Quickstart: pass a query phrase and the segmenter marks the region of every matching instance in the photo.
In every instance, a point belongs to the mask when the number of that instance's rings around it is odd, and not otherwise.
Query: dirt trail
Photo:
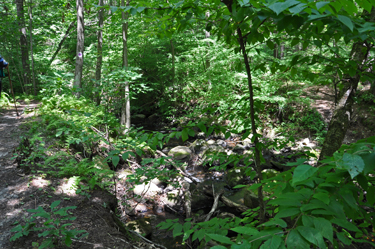
[[[22,123],[31,121],[28,119],[34,115],[34,112],[17,116],[14,107],[10,107],[0,109],[0,249],[31,249],[38,248],[38,246],[32,246],[32,243],[39,243],[39,247],[45,238],[40,238],[37,232],[30,232],[29,236],[24,236],[13,242],[9,240],[15,233],[10,230],[16,226],[14,223],[25,224],[25,218],[30,218],[32,214],[26,211],[29,209],[35,209],[41,206],[45,211],[50,212],[50,207],[51,203],[57,200],[61,202],[58,208],[73,206],[77,208],[69,211],[70,215],[76,217],[76,220],[69,222],[73,224],[68,229],[84,230],[88,233],[87,237],[74,240],[70,247],[67,247],[62,239],[58,239],[55,248],[61,249],[72,248],[78,249],[99,248],[147,248],[141,246],[135,247],[121,231],[121,227],[116,224],[116,218],[114,214],[117,205],[117,201],[115,197],[102,189],[97,189],[89,192],[90,198],[83,195],[78,195],[68,187],[68,179],[61,179],[51,178],[34,173],[26,176],[23,171],[18,168],[13,157],[14,149],[19,145],[21,138],[27,131],[25,127],[22,127]],[[28,105],[24,104],[18,107],[20,113],[26,108],[37,108],[38,103],[33,103]],[[38,218],[36,226],[40,226],[46,220]]]
[[[19,125],[26,121],[26,118],[32,116],[32,114],[17,116],[14,106],[9,108],[2,108],[0,112],[0,248],[9,248],[10,229],[13,227],[12,225],[15,221],[20,220],[22,215],[22,208],[17,205],[22,197],[22,193],[24,184],[27,179],[21,178],[22,172],[17,169],[17,166],[12,159],[14,149],[18,146],[20,139],[23,134],[23,132]],[[27,107],[34,108],[38,105],[34,103],[29,105],[23,104],[17,107],[20,114]]]

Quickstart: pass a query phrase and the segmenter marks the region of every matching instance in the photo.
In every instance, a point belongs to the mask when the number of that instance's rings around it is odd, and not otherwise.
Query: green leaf
[[[182,140],[185,141],[188,139],[188,132],[187,128],[184,128],[181,133]]]
[[[295,0],[288,0],[284,2],[277,2],[268,6],[268,8],[269,8],[275,12],[278,15],[282,12],[288,8],[298,4],[300,4],[300,2]]]
[[[194,137],[195,135],[195,133],[193,129],[188,129],[188,132],[189,136]]]
[[[59,200],[57,201],[55,201],[52,203],[50,209],[51,207],[51,211],[53,209],[60,204],[61,201]]]
[[[201,122],[196,125],[201,129],[202,132],[207,133],[206,126],[202,123],[204,122]]]
[[[231,241],[230,238],[222,235],[216,234],[205,234],[208,236],[212,239],[221,243],[229,244],[233,244],[235,243]]]
[[[352,31],[353,31],[354,26],[350,18],[347,17],[342,15],[338,15],[337,18]]]
[[[173,226],[173,237],[178,237],[176,236],[182,235],[182,230],[183,226],[181,224],[177,223]]]
[[[309,165],[301,165],[294,169],[293,176],[292,185],[297,184],[295,183],[303,181],[305,180],[315,174],[315,173],[318,169],[313,167]]]
[[[295,229],[290,231],[287,237],[286,243],[288,249],[303,249],[310,248],[310,245]]]
[[[341,196],[350,207],[356,210],[358,210],[357,202],[356,201],[354,197],[353,198],[353,193],[349,190],[345,188],[341,188],[339,192]]]
[[[320,231],[324,238],[328,239],[332,244],[333,242],[333,230],[332,223],[329,221],[323,218],[315,218],[314,216],[314,225],[317,230]]]
[[[301,3],[297,5],[289,9],[289,10],[292,14],[293,15],[298,14],[304,10],[307,6],[305,3]]]
[[[372,5],[368,0],[356,0],[356,2],[359,6],[363,8],[370,13],[371,13]]]
[[[301,212],[299,208],[286,208],[288,209],[284,209],[280,211],[276,214],[275,218],[280,218],[289,217],[300,213]]]
[[[205,230],[201,229],[197,231],[196,231],[193,236],[192,238],[192,242],[193,241],[197,239],[200,241],[204,238],[205,232]]]
[[[328,194],[327,193],[319,192],[321,193],[317,193],[313,195],[313,198],[315,198],[319,200],[328,205],[330,201],[330,198]]]
[[[274,48],[274,44],[271,40],[267,40],[266,43],[268,47],[269,48],[273,50]]]
[[[219,245],[211,247],[211,249],[228,249],[226,247]]]
[[[249,3],[249,0],[238,0],[238,4],[239,3],[241,7]]]
[[[357,227],[357,226],[349,222],[345,219],[332,219],[334,220],[330,220],[334,223],[348,230],[356,232],[360,232],[360,231]]]
[[[317,2],[316,5],[317,10],[320,11],[318,10],[328,4],[330,3],[328,2]]]
[[[352,179],[362,172],[364,169],[365,165],[363,160],[359,155],[355,155],[346,153],[344,153],[342,160],[339,164],[342,167],[348,171],[352,178]]]
[[[112,157],[112,162],[115,168],[118,164],[120,159],[119,156],[115,155],[113,156]]]
[[[339,232],[341,233],[336,233],[337,238],[346,245],[350,245],[352,241],[346,237],[346,236],[344,232]]]
[[[260,232],[256,229],[251,227],[240,226],[240,227],[231,228],[230,230],[234,231],[240,234],[252,235],[256,235]]]
[[[289,206],[293,206],[300,207],[302,205],[300,201],[295,199],[285,198],[277,198],[272,200],[267,203],[272,205]]]
[[[299,226],[296,228],[301,235],[308,241],[311,243],[312,243],[321,248],[326,248],[321,232],[314,228],[305,226]]]
[[[283,220],[281,219],[277,219],[275,218],[271,220],[260,225],[263,226],[271,226],[278,225],[283,228],[287,227],[287,223]]]
[[[259,248],[262,249],[278,249],[282,242],[282,240],[279,236],[275,235],[271,237],[271,238],[264,242],[264,244]]]

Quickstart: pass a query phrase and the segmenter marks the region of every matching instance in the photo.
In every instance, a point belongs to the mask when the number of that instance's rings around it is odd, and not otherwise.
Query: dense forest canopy
[[[168,220],[159,224],[160,229],[170,229],[189,248],[343,248],[350,245],[375,245],[371,239],[374,234],[375,158],[374,116],[375,110],[375,76],[374,72],[375,44],[375,2],[371,0],[345,0],[325,1],[303,0],[250,0],[158,1],[114,0],[84,1],[4,0],[0,5],[0,13],[3,24],[0,28],[0,54],[9,64],[3,79],[0,106],[7,106],[34,99],[40,102],[39,112],[26,136],[32,142],[25,147],[22,141],[18,149],[19,166],[28,174],[38,174],[37,167],[44,168],[46,174],[55,177],[77,177],[82,191],[99,187],[114,192],[120,203],[122,198],[128,200],[134,196],[118,197],[116,185],[119,169],[130,169],[132,173],[127,179],[129,191],[156,178],[180,191],[185,221]],[[214,205],[201,221],[192,210],[193,185],[199,185],[188,169],[196,166],[192,155],[197,156],[207,172],[222,172],[231,191],[241,188],[245,190],[245,200],[251,195],[256,205],[244,205],[225,200],[224,190],[213,190]],[[363,112],[361,137],[345,142],[358,114]],[[319,92],[331,97],[332,108],[326,116],[316,103]],[[50,233],[40,248],[52,246],[63,237],[69,246],[74,238],[63,233],[57,236]],[[238,213],[226,215],[217,212],[219,199]],[[12,237],[12,241],[28,234],[23,232],[31,225]],[[231,176],[235,172],[240,172],[241,180],[236,182]],[[184,151],[173,152],[176,147],[185,147]],[[98,160],[105,163],[106,167],[98,166]],[[182,160],[188,153],[190,161]],[[229,143],[235,143],[228,153]],[[43,143],[49,139],[49,148]],[[22,153],[24,147],[32,150]],[[47,153],[51,147],[55,152]]]

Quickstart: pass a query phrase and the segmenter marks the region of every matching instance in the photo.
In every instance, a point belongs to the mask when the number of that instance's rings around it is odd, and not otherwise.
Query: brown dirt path
[[[31,249],[38,248],[31,243],[43,243],[43,238],[38,237],[38,232],[32,232],[27,236],[22,237],[13,242],[9,240],[15,233],[10,230],[15,227],[15,221],[23,225],[26,217],[30,218],[32,214],[26,211],[29,209],[35,209],[39,206],[43,207],[45,211],[50,211],[50,207],[51,203],[57,200],[61,201],[59,208],[70,206],[78,207],[70,212],[72,216],[77,217],[68,228],[70,229],[85,230],[89,233],[88,237],[73,241],[73,243],[69,248],[83,249],[88,248],[149,248],[140,246],[136,247],[129,240],[120,230],[121,230],[116,224],[113,213],[117,205],[117,201],[115,197],[107,192],[100,189],[89,192],[90,198],[86,196],[76,194],[68,189],[64,188],[69,179],[57,179],[49,178],[40,174],[25,175],[12,158],[15,149],[19,144],[21,137],[27,132],[22,126],[23,122],[28,122],[30,117],[34,116],[34,112],[17,117],[14,107],[0,108],[0,249]],[[55,248],[68,248],[60,238],[56,244]],[[20,113],[28,106],[25,103],[18,107]],[[34,102],[27,107],[36,108],[38,104]],[[36,225],[41,227],[44,219],[39,219],[41,222]]]

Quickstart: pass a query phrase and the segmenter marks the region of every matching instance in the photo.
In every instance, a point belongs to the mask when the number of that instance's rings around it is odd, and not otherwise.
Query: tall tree
[[[37,88],[35,78],[34,62],[33,47],[33,36],[32,31],[33,33],[32,19],[33,21],[32,12],[32,0],[30,0],[29,13],[29,20],[30,44],[31,63],[32,65],[32,76],[33,94],[36,95],[37,95]]]
[[[26,29],[25,24],[24,14],[24,10],[23,6],[24,2],[23,0],[16,0],[17,10],[18,24],[20,32],[20,43],[22,60],[23,72],[23,78],[24,82],[25,90],[28,91],[28,89],[30,81],[30,74],[29,59],[27,43]]]
[[[373,45],[371,45],[371,41],[364,41],[360,40],[354,43],[350,55],[350,59],[357,68],[354,69],[355,73],[353,74],[345,74],[342,80],[343,86],[338,99],[340,99],[337,104],[332,118],[330,122],[329,127],[320,155],[320,160],[328,156],[332,156],[334,152],[338,150],[341,146],[349,126],[350,120],[353,114],[353,106],[355,93],[361,77],[362,68],[369,52]],[[375,7],[372,7],[371,13],[364,11],[362,15],[367,22],[375,22]]]
[[[83,0],[76,0],[77,16],[77,35],[76,56],[75,74],[74,79],[74,87],[76,90],[76,96],[79,97],[80,95],[80,91],[82,87],[82,72],[83,68],[84,52],[84,17]]]
[[[97,91],[98,91],[96,95],[96,102],[98,106],[100,103],[100,94],[99,89],[101,77],[102,66],[103,54],[102,56],[103,44],[103,24],[104,14],[104,10],[102,7],[100,10],[99,8],[98,19],[98,23],[99,27],[97,37],[98,41],[97,48],[97,56],[96,71],[96,75],[95,75]],[[103,6],[104,2],[103,0],[99,0],[99,6]]]
[[[125,128],[124,133],[126,133],[128,129],[129,129],[131,125],[130,106],[129,85],[129,81],[125,81],[124,92],[124,102],[122,106],[121,115],[121,125],[125,125]],[[122,65],[125,70],[128,70],[128,43],[127,45],[128,39],[128,16],[129,16],[128,12],[122,12],[122,22],[123,20],[122,29],[122,33],[123,49],[122,58],[123,60]],[[121,6],[125,7],[125,0],[121,0]],[[127,0],[126,2],[126,6],[129,6],[131,0]]]

